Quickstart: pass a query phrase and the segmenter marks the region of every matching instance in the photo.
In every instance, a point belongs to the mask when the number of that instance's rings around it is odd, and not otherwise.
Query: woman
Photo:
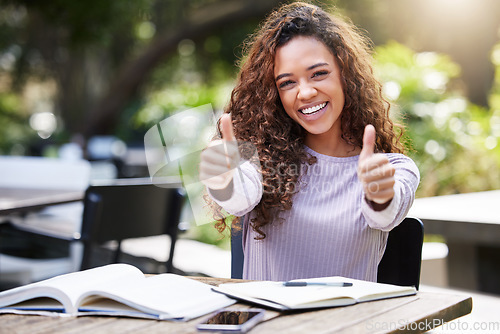
[[[419,181],[419,172],[413,161],[402,154],[403,148],[389,115],[389,106],[382,96],[380,83],[374,78],[368,44],[356,31],[353,26],[313,5],[295,3],[281,7],[271,14],[252,40],[229,104],[220,120],[223,139],[214,142],[201,155],[200,176],[213,200],[228,212],[243,217],[243,247],[245,255],[243,278],[248,279],[281,281],[300,278],[337,276],[376,281],[378,264],[385,249],[388,232],[403,220],[412,204]],[[233,139],[253,143],[260,161],[260,168],[247,161],[240,164],[237,175],[232,168],[238,165],[240,158]],[[226,227],[222,218],[216,226],[221,230]]]

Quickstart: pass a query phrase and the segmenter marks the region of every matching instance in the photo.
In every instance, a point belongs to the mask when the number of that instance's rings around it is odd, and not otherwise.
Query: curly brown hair
[[[372,124],[376,129],[376,152],[403,153],[403,146],[400,141],[403,129],[399,124],[399,135],[389,116],[389,103],[382,97],[382,87],[375,77],[371,65],[371,43],[353,24],[337,15],[330,14],[318,7],[307,3],[298,2],[281,6],[272,12],[246,44],[245,49],[247,56],[242,60],[239,78],[224,112],[231,113],[235,136],[240,141],[247,141],[256,146],[261,165],[263,181],[263,193],[261,201],[254,209],[254,217],[250,224],[262,240],[266,236],[262,228],[279,216],[279,212],[292,209],[293,195],[300,178],[297,167],[315,164],[315,158],[307,154],[304,148],[305,130],[289,117],[283,108],[276,85],[274,75],[274,65],[276,50],[298,36],[313,37],[324,43],[336,58],[340,70],[345,99],[345,103],[341,115],[342,138],[348,143],[356,147],[362,147],[364,129],[367,124]],[[225,220],[219,219],[214,226],[222,233],[226,227]]]

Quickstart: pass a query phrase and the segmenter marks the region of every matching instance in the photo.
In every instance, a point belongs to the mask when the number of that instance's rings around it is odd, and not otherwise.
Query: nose
[[[298,98],[304,100],[308,100],[316,96],[317,95],[317,91],[315,87],[312,84],[308,83],[301,83],[299,87]]]

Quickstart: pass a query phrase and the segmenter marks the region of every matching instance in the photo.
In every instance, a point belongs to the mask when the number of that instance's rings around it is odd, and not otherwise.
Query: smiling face
[[[274,74],[280,98],[286,113],[306,130],[305,144],[314,149],[317,143],[334,142],[341,143],[341,124],[340,117],[344,104],[344,95],[340,77],[340,71],[334,56],[322,42],[312,37],[298,36],[276,50]]]

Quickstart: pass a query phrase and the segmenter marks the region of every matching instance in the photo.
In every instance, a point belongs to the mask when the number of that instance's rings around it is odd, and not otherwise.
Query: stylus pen
[[[314,286],[326,286],[345,287],[349,287],[353,285],[352,283],[346,282],[314,282],[294,281],[286,281],[288,282],[283,282],[283,285],[289,287],[293,287]]]

